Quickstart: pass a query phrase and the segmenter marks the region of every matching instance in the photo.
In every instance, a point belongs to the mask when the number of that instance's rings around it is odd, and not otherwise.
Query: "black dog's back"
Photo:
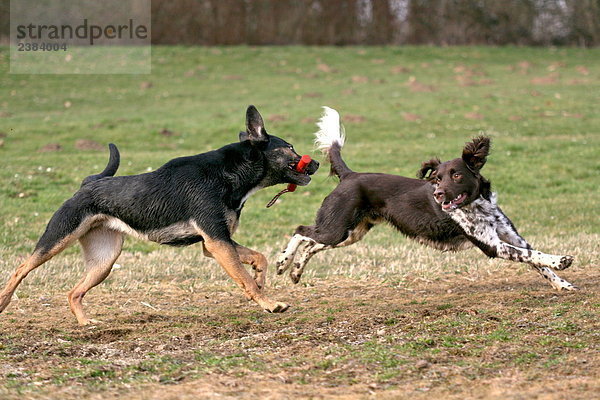
[[[260,158],[253,163],[239,161],[250,159],[253,149],[247,141],[225,146],[218,150],[171,160],[156,170],[144,174],[114,177],[119,164],[119,152],[115,145],[110,144],[110,160],[104,171],[86,178],[78,192],[57,211],[51,220],[44,235],[40,239],[37,248],[45,250],[56,243],[56,238],[70,233],[88,218],[91,225],[103,222],[118,230],[162,244],[177,246],[191,245],[204,239],[189,222],[194,216],[203,215],[202,230],[213,237],[229,237],[229,227],[218,222],[233,217],[228,215],[233,210],[236,219],[241,211],[243,197],[263,179],[265,174]]]

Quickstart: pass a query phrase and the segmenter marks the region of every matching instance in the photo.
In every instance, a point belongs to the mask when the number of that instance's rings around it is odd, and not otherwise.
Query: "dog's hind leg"
[[[294,263],[293,269],[290,272],[290,278],[294,283],[298,283],[304,270],[304,268],[310,259],[318,252],[334,248],[345,247],[353,244],[363,239],[364,237],[377,222],[366,220],[364,220],[352,230],[348,232],[348,236],[345,240],[338,244],[333,246],[320,243],[313,241],[309,243],[303,248],[298,261]]]
[[[277,273],[281,274],[287,270],[292,263],[300,245],[313,242],[319,243],[328,246],[335,246],[343,242],[348,236],[348,229],[359,224],[362,218],[359,211],[359,207],[361,203],[361,198],[356,189],[339,185],[336,189],[326,197],[317,213],[315,225],[309,226],[305,226],[301,225],[297,227],[285,250],[281,253],[276,262],[277,268]]]
[[[32,255],[28,257],[26,261],[19,265],[0,294],[0,313],[8,306],[16,289],[21,282],[30,272],[54,256],[47,253],[43,254],[36,250]],[[59,252],[58,250],[55,254]]]
[[[302,244],[317,243],[309,237],[296,233],[302,228],[309,228],[301,226],[296,229],[296,232],[293,236],[288,243],[286,247],[278,257],[276,263],[277,269],[277,273],[280,275],[288,269],[292,263],[299,248]]]
[[[319,252],[325,250],[332,248],[332,246],[328,246],[311,240],[303,248],[300,253],[299,259],[293,263],[293,267],[290,271],[290,278],[293,283],[297,284],[300,280],[303,273],[306,265],[313,256]]]
[[[50,221],[44,233],[38,242],[34,251],[15,271],[0,294],[0,313],[7,307],[11,300],[13,295],[21,281],[32,271],[61,252],[89,229],[90,221],[84,221],[80,223],[81,219],[69,218],[73,217],[77,210],[60,208],[54,215]]]
[[[377,222],[368,220],[364,220],[348,233],[348,237],[339,244],[332,246],[319,243],[313,240],[307,243],[305,247],[301,251],[298,261],[294,262],[292,270],[290,272],[290,278],[293,283],[298,283],[303,273],[305,267],[312,257],[319,252],[330,249],[348,246],[353,244],[363,239],[364,237]]]
[[[82,299],[90,289],[96,286],[104,280],[110,274],[113,264],[120,255],[124,238],[122,233],[103,227],[99,227],[89,231],[79,239],[82,247],[86,270],[85,275],[68,294],[68,299],[71,310],[76,317],[79,324],[84,325],[99,322],[87,318],[83,310]]]

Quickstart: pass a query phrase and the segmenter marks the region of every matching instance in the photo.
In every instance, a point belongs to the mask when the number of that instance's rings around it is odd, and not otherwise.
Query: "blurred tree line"
[[[510,44],[527,45],[570,45],[591,47],[600,44],[600,0],[152,0],[152,43],[157,44],[217,45],[243,44],[260,45],[304,44],[308,45],[401,44],[464,45],[477,44],[500,45]],[[0,34],[6,37],[9,32],[9,0],[0,0]]]

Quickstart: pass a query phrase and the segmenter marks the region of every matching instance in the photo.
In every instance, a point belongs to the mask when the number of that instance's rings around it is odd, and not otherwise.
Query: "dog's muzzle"
[[[460,206],[468,197],[467,193],[462,193],[457,196],[451,200],[446,200],[446,193],[442,190],[436,189],[433,194],[434,198],[437,203],[441,205],[443,211],[450,211],[454,210]]]

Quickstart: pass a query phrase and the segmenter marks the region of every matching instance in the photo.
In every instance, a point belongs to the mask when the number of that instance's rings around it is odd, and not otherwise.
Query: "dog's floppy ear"
[[[427,174],[431,171],[432,172],[436,170],[437,168],[441,163],[441,161],[437,158],[435,158],[428,161],[422,163],[421,168],[417,173],[417,177],[420,179],[424,179],[424,178],[428,179],[432,176]]]
[[[250,105],[247,110],[246,115],[246,132],[241,132],[239,136],[241,142],[242,141],[249,140],[253,143],[261,143],[266,142],[270,139],[264,127],[264,123],[262,118],[260,114],[256,108],[252,105]]]
[[[475,138],[470,142],[466,143],[462,154],[462,158],[465,163],[473,170],[478,171],[483,167],[486,162],[490,149],[490,138],[481,136]]]

